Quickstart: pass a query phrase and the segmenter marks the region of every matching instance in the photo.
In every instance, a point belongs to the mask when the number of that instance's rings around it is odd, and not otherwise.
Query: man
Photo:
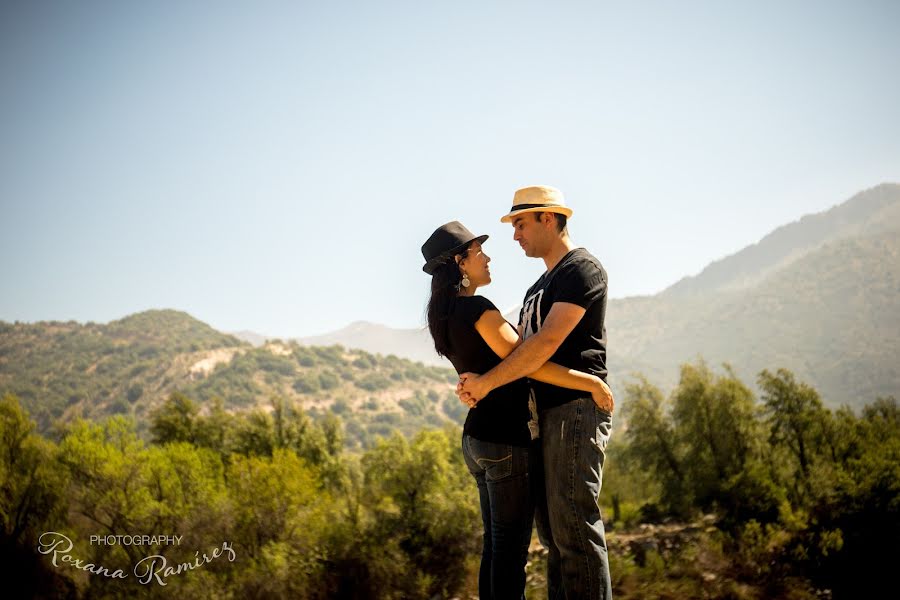
[[[573,369],[591,372],[605,381],[607,375],[605,317],[608,276],[599,261],[586,250],[575,246],[568,234],[567,221],[572,214],[559,190],[545,186],[532,186],[516,191],[511,211],[500,220],[514,225],[514,238],[529,257],[542,258],[547,270],[527,292],[519,320],[520,343],[506,359],[484,375],[462,374],[457,391],[463,401],[475,402],[496,388],[535,371],[548,360]],[[535,393],[540,432],[532,478],[536,485],[536,522],[541,543],[548,549],[548,597],[611,599],[611,586],[604,528],[597,501],[601,486],[606,447],[610,432],[613,404],[611,392],[604,407],[597,407],[589,394],[536,382],[531,382]]]

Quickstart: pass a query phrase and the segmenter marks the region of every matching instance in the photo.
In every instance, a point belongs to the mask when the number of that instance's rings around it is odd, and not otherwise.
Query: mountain
[[[0,322],[0,393],[11,392],[16,394],[42,426],[47,427],[54,418],[82,409],[88,413],[101,407],[112,412],[125,412],[132,403],[142,404],[145,398],[170,387],[171,372],[183,357],[218,351],[223,348],[240,347],[244,344],[232,336],[223,334],[182,312],[171,310],[151,310],[105,324],[68,322],[10,323]]]
[[[767,276],[785,267],[827,243],[847,238],[874,235],[896,230],[900,220],[900,184],[883,184],[858,194],[847,201],[825,212],[805,216],[798,221],[778,228],[760,241],[730,256],[712,263],[697,276],[684,278],[661,293],[668,297],[680,297],[696,294],[752,288]]]
[[[730,363],[747,384],[753,384],[760,369],[788,368],[816,388],[828,404],[860,406],[882,395],[900,396],[900,333],[900,257],[900,184],[883,184],[857,194],[840,205],[778,228],[755,244],[709,265],[699,275],[685,278],[657,295],[610,300],[607,313],[611,383],[614,390],[633,373],[642,373],[665,389],[676,384],[680,364],[702,357],[711,364]],[[338,340],[349,346],[363,342],[369,352],[387,352],[425,362],[437,360],[426,331],[393,329],[368,323],[356,323],[347,329],[317,339]]]
[[[786,367],[815,387],[830,406],[845,404],[858,407],[881,396],[900,396],[900,369],[897,365],[900,354],[900,325],[900,185],[886,183],[856,195],[843,204],[779,228],[755,244],[708,266],[697,277],[686,278],[656,296],[611,300],[608,310],[611,373],[641,372],[666,388],[677,382],[679,364],[701,356],[713,364],[729,362],[746,382],[753,383],[760,370]]]
[[[141,432],[146,434],[154,410],[176,390],[197,401],[206,411],[217,398],[228,411],[273,410],[273,399],[286,399],[316,419],[330,413],[343,415],[348,445],[369,446],[376,437],[397,430],[409,433],[430,426],[461,422],[467,411],[452,391],[457,375],[451,370],[337,345],[305,347],[296,342],[266,341],[259,347],[215,330],[186,313],[172,310],[150,310],[105,324],[68,322],[0,323],[0,395],[15,393],[44,432],[78,417],[94,419],[116,414],[133,415]]]
[[[252,331],[246,330],[240,330],[242,331],[229,332],[229,334],[242,341],[247,342],[256,347],[262,346],[268,339],[275,339],[275,336],[269,336]]]
[[[701,355],[712,363],[729,362],[745,382],[752,383],[760,370],[786,367],[817,389],[828,404],[860,406],[882,396],[900,394],[900,230],[863,237],[842,239],[824,244],[749,288],[674,299],[663,294],[648,298],[611,301],[609,308],[612,371],[641,371],[659,384],[669,387],[676,382],[679,363]]]
[[[380,354],[390,354],[415,360],[431,365],[449,367],[451,363],[437,355],[432,341],[427,329],[397,329],[364,321],[357,321],[340,330],[323,335],[296,339],[299,343],[309,346],[326,346],[336,344]]]
[[[358,321],[338,331],[312,337],[294,339],[302,345],[327,345],[338,344],[348,347],[362,349],[372,353],[389,354],[430,365],[452,368],[450,361],[436,353],[432,339],[426,327],[409,329],[401,328],[393,328],[365,321]],[[509,322],[514,323],[518,320],[519,306],[503,315]]]

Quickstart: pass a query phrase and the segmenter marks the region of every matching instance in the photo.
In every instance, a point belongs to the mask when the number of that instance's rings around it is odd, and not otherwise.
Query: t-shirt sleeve
[[[460,313],[465,324],[473,326],[479,320],[483,313],[489,310],[497,310],[496,306],[489,300],[481,296],[473,296],[463,299],[459,299],[461,304]]]
[[[557,276],[556,289],[554,296],[554,302],[565,302],[577,305],[587,310],[594,302],[605,295],[607,290],[607,280],[604,272],[595,265],[588,261],[578,261],[566,266]]]

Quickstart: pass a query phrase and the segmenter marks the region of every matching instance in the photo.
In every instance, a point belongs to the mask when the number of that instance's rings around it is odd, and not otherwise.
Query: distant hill
[[[269,339],[274,339],[275,336],[269,336],[255,332],[246,330],[229,332],[229,334],[242,341],[247,342],[256,347],[261,346]]]
[[[452,368],[450,361],[437,354],[430,334],[426,328],[393,328],[378,324],[364,321],[357,321],[342,329],[318,336],[294,339],[302,345],[326,345],[339,344],[347,347],[358,348],[374,353],[390,354],[431,365]],[[503,316],[512,323],[517,323],[518,307]]]
[[[900,396],[900,236],[898,231],[829,242],[775,272],[751,288],[675,299],[662,295],[645,299],[613,301],[609,306],[612,369],[641,371],[663,386],[675,384],[678,363],[701,355],[711,362],[730,362],[745,382],[752,383],[760,369],[786,367],[817,388],[828,404],[860,406],[882,396]]]
[[[68,322],[10,323],[0,322],[0,393],[11,392],[17,394],[39,423],[46,427],[56,417],[76,411],[92,414],[96,411],[127,412],[132,403],[142,406],[146,399],[170,387],[171,371],[180,358],[245,345],[234,337],[221,333],[182,312],[171,310],[154,310],[136,314],[105,324]]]
[[[697,294],[750,288],[762,282],[765,277],[787,266],[827,243],[853,237],[863,237],[897,230],[900,220],[900,184],[883,184],[858,194],[847,201],[825,212],[805,216],[798,221],[778,228],[757,243],[723,259],[711,263],[697,276],[684,278],[661,293],[668,297],[680,297]]]
[[[759,242],[711,264],[697,276],[685,278],[657,295],[610,300],[607,317],[611,380],[614,391],[632,372],[641,372],[665,388],[675,384],[679,365],[702,356],[711,364],[730,363],[748,384],[753,384],[759,369],[787,367],[818,389],[828,404],[860,406],[882,395],[900,396],[900,374],[895,364],[900,362],[900,301],[898,245],[900,238],[900,184],[883,184],[860,193],[825,212],[807,216],[773,231]],[[316,339],[339,340],[350,347],[359,342],[371,353],[389,350],[397,355],[425,362],[438,361],[426,331],[393,329],[369,323],[356,323],[351,327]]]
[[[68,322],[0,323],[0,394],[15,393],[45,432],[57,421],[65,422],[76,417],[97,418],[113,414],[134,415],[141,431],[146,432],[153,409],[178,390],[205,406],[218,397],[229,411],[271,410],[273,398],[288,399],[314,417],[330,412],[343,415],[349,444],[368,445],[378,436],[398,430],[410,433],[425,427],[463,420],[466,410],[453,393],[454,371],[394,357],[375,355],[362,350],[348,350],[338,345],[309,347],[271,339],[258,347],[217,331],[185,313],[171,310],[149,310],[106,324]]]
[[[362,349],[374,353],[391,354],[416,360],[430,365],[450,367],[450,362],[437,355],[431,337],[426,329],[398,329],[364,321],[357,321],[340,330],[319,336],[295,339],[301,344],[311,346],[318,346],[338,344],[349,347]]]

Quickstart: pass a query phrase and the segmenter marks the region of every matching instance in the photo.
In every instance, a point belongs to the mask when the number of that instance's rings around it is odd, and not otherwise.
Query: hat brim
[[[525,213],[542,212],[551,212],[564,215],[568,220],[574,212],[571,208],[563,206],[546,206],[544,207],[537,207],[515,210],[500,218],[500,223],[507,223],[517,216]]]
[[[476,237],[453,248],[444,252],[428,261],[425,264],[422,268],[425,273],[432,275],[438,266],[442,264],[449,257],[461,253],[464,248],[474,242],[477,242],[482,245],[489,237],[488,235],[482,235]]]

